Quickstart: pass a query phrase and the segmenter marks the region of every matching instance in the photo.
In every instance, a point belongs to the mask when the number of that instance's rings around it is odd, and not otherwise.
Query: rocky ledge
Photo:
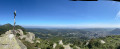
[[[1,37],[0,38],[0,49],[27,49],[27,48],[20,40],[16,38],[14,34],[9,34],[5,35]]]
[[[0,49],[27,49],[27,47],[19,40],[21,39],[25,39],[25,41],[27,41],[31,43],[34,43],[33,39],[34,41],[35,39],[35,34],[34,34],[30,32],[26,32],[26,33],[25,35],[21,29],[18,29],[14,31],[16,32],[15,33],[20,35],[18,36],[19,35],[14,35],[13,32],[13,30],[6,31],[4,35],[3,33],[0,38]]]

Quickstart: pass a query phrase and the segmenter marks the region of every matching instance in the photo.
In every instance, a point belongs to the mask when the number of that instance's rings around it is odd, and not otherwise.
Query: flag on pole
[[[16,9],[14,13],[14,19],[16,15]]]

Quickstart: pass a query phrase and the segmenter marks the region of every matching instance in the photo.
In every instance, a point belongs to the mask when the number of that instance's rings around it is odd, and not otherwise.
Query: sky
[[[37,28],[42,27],[62,27],[79,28],[105,28],[120,27],[120,2],[110,1],[77,1],[61,0],[0,0],[0,24],[2,25],[8,23],[13,24],[14,22],[14,14],[13,14],[16,9],[16,25],[20,25],[24,27],[39,27]]]

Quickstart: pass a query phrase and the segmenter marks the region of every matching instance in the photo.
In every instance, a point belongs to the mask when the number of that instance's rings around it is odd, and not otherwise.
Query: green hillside
[[[101,38],[93,39],[90,40],[88,45],[84,44],[88,42],[89,41],[82,42],[84,43],[80,46],[82,49],[120,49],[120,35],[112,35],[114,36],[109,36]],[[103,43],[105,44],[101,43],[101,40],[105,41],[105,43]],[[79,46],[79,45],[78,44],[78,46]],[[82,46],[83,47],[81,47],[81,46]]]
[[[120,35],[108,35],[110,36],[96,38],[88,39],[87,38],[89,37],[83,37],[83,35],[90,35],[90,32],[89,34],[87,33],[88,31],[77,30],[71,29],[73,30],[68,29],[70,30],[63,30],[65,29],[61,30],[63,29],[57,30],[52,30],[54,31],[43,29],[39,31],[42,31],[42,32],[39,33],[39,32],[36,32],[35,28],[33,32],[34,33],[38,35],[36,36],[41,38],[40,39],[38,38],[35,39],[35,41],[38,40],[41,42],[39,43],[34,42],[36,43],[30,43],[26,41],[23,39],[20,41],[24,42],[22,43],[26,45],[28,49],[36,49],[37,46],[37,48],[46,49],[53,49],[53,47],[54,43],[58,44],[56,45],[56,49],[64,49],[63,45],[59,45],[58,42],[59,44],[59,40],[63,40],[63,44],[65,45],[70,44],[70,48],[71,47],[74,49],[76,49],[76,46],[81,48],[82,49],[120,49]],[[4,24],[6,25],[1,25],[0,28],[0,34],[2,34],[9,30],[13,29],[13,26],[10,24]],[[23,27],[22,27],[18,25],[17,24],[15,29],[22,29],[24,32],[25,35],[26,31]],[[114,30],[113,30],[109,33],[113,32],[112,33],[114,32],[114,34],[117,32],[118,33],[117,34],[119,33],[119,29],[118,28],[117,31],[116,30],[116,29]],[[58,32],[61,32],[61,34],[56,33]],[[46,37],[47,38],[42,38],[42,37]],[[79,35],[84,34],[81,36]],[[40,30],[38,29],[37,31],[38,31]],[[79,36],[74,36],[77,35]],[[99,29],[98,31],[100,31]],[[44,33],[42,33],[43,31]],[[32,29],[31,30],[32,32]],[[63,35],[65,36],[62,36]]]
[[[13,30],[13,25],[12,25],[8,23],[8,24],[1,25],[0,28],[0,35],[4,33],[9,30]],[[21,26],[20,25],[16,25],[15,28],[16,29],[22,29],[25,35],[26,30]]]

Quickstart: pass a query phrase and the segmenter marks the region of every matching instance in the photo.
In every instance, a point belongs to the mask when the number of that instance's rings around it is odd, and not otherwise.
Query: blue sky
[[[9,23],[13,24],[14,21],[13,20],[14,16],[13,13],[16,9],[17,16],[16,17],[16,23],[17,25],[21,25],[25,27],[27,26],[31,27],[29,26],[36,27],[72,27],[83,28],[87,27],[85,28],[94,27],[120,27],[120,2],[106,1],[96,1],[92,2],[82,1],[77,1],[61,0],[0,0],[0,24],[4,24]]]

